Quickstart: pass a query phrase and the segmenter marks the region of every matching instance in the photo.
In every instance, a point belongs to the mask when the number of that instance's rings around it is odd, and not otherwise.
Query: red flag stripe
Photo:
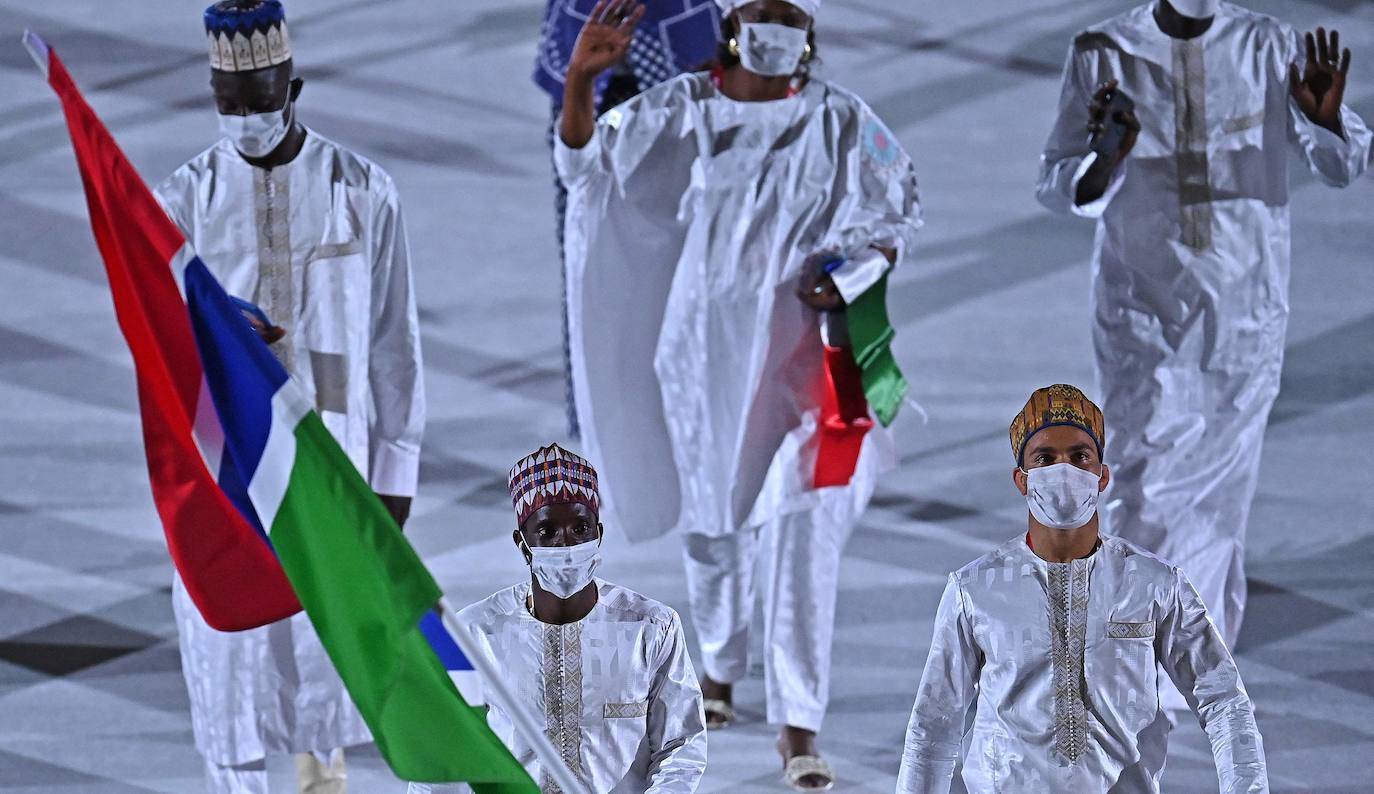
[[[818,430],[819,442],[814,478],[814,488],[848,485],[852,479],[861,452],[863,438],[873,426],[863,388],[862,374],[849,348],[828,346],[824,348],[825,372],[825,388]]]
[[[81,94],[55,52],[49,51],[48,82],[61,100],[86,193],[92,228],[110,283],[117,319],[134,360],[151,487],[173,560],[194,602],[210,625],[220,630],[237,630],[269,623],[299,611],[299,604],[273,552],[227,498],[209,472],[193,440],[192,429],[203,373],[185,304],[172,266],[179,256],[193,256],[184,239]]]

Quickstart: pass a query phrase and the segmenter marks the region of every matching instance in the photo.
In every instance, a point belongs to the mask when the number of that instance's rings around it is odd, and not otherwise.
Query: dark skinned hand
[[[396,522],[397,526],[403,529],[410,511],[411,497],[388,495],[378,493],[378,497]]]
[[[1092,141],[1096,141],[1106,128],[1107,114],[1110,100],[1113,93],[1118,91],[1118,81],[1113,79],[1102,83],[1094,94],[1089,104],[1089,114],[1088,129]],[[1119,148],[1114,154],[1113,166],[1123,160],[1135,145],[1141,126],[1134,112],[1117,110],[1113,113],[1112,121],[1126,127],[1126,131],[1122,138]]]
[[[804,263],[797,291],[798,298],[808,306],[819,311],[842,311],[845,307],[846,303],[830,275],[823,272],[822,264],[834,256],[828,252],[814,254]],[[891,265],[896,263],[897,249],[874,244],[869,246],[883,255]]]
[[[1100,152],[1100,139],[1107,125],[1107,115],[1113,93],[1119,90],[1117,81],[1113,79],[1102,83],[1091,98],[1088,110],[1089,118],[1087,127],[1090,134],[1090,148],[1100,155],[1079,181],[1074,202],[1080,206],[1091,203],[1104,194],[1116,169],[1135,145],[1140,129],[1140,124],[1134,111],[1115,110],[1111,120],[1126,127],[1116,152]]]
[[[830,275],[823,272],[818,268],[805,270],[799,282],[797,294],[800,300],[811,308],[820,311],[837,311],[844,308],[845,302],[833,280]]]
[[[254,330],[265,343],[270,345],[278,341],[284,337],[286,333],[285,329],[279,326],[266,326],[260,319],[245,310],[242,314]]]
[[[635,28],[645,12],[645,6],[633,0],[600,0],[593,8],[576,41],[569,63],[569,71],[594,76],[617,63],[624,57],[630,46]]]
[[[802,272],[798,282],[796,294],[803,303],[816,311],[838,311],[844,308],[845,302],[831,276],[824,271],[824,263],[833,259],[835,254],[828,252],[817,252],[809,256],[802,266]]]
[[[1339,49],[1339,31],[1331,30],[1329,36],[1321,26],[1314,33],[1305,33],[1306,57],[1301,73],[1297,64],[1290,64],[1289,71],[1290,90],[1300,109],[1309,120],[1343,137],[1340,113],[1351,57],[1350,49]]]

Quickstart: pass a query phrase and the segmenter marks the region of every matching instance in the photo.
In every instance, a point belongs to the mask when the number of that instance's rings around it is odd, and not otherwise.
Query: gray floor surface
[[[216,138],[197,2],[0,1],[0,530],[0,792],[191,792],[202,790],[168,599],[171,569],[148,492],[129,356],[117,331],[58,106],[16,41],[26,25],[48,37],[146,178],[154,183]],[[1053,116],[1063,55],[1076,29],[1130,5],[1116,0],[986,0],[958,5],[890,0],[827,0],[818,25],[826,75],[862,94],[896,130],[918,165],[927,219],[915,265],[894,276],[890,302],[901,333],[896,353],[930,419],[900,423],[902,469],[888,477],[845,553],[831,711],[821,742],[845,792],[890,792],[943,575],[1024,528],[1025,506],[1011,486],[1005,426],[1032,388],[1060,380],[1092,386],[1087,306],[1090,223],[1044,213],[1031,195],[1039,151]],[[541,6],[537,0],[389,1],[290,0],[292,41],[307,84],[299,110],[305,122],[382,163],[397,180],[407,212],[424,329],[430,415],[419,496],[409,534],[454,602],[472,601],[522,576],[503,479],[507,465],[535,445],[563,438],[558,327],[558,283],[545,129],[548,103],[528,80]],[[1264,731],[1274,791],[1369,792],[1374,736],[1374,606],[1370,449],[1374,446],[1374,342],[1369,178],[1340,193],[1294,171],[1292,315],[1283,392],[1271,423],[1247,550],[1251,605],[1236,651]],[[704,792],[783,791],[757,674],[740,688],[741,724],[713,738]],[[1252,2],[1298,25],[1335,25],[1355,54],[1348,101],[1369,119],[1374,112],[1374,7],[1351,0]],[[685,608],[685,591],[676,538],[635,546],[609,538],[605,576]],[[1176,731],[1164,782],[1167,792],[1216,791],[1208,745],[1195,724]],[[373,748],[351,753],[351,791],[401,792]],[[274,790],[292,791],[288,766],[273,762]]]

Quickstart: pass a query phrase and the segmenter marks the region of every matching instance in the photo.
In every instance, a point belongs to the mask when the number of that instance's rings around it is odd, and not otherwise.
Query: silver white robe
[[[395,186],[383,169],[311,131],[295,160],[270,171],[249,166],[225,139],[177,170],[157,190],[158,199],[227,292],[258,304],[288,334],[272,349],[312,397],[327,427],[379,494],[414,495],[425,412],[417,318],[405,232]],[[304,613],[266,627],[236,633],[217,632],[205,623],[177,580],[173,595],[197,748],[207,760],[220,765],[241,764],[272,754],[328,750],[370,741],[370,736]]]
[[[947,793],[961,748],[968,707],[976,704],[961,777],[970,793],[1109,792],[1113,794],[1156,794],[1166,754],[1169,723],[1158,701],[1158,668],[1163,667],[1196,713],[1210,740],[1222,792],[1256,794],[1268,791],[1264,751],[1249,699],[1231,655],[1184,572],[1131,544],[1107,535],[1091,557],[1060,564],[1046,562],[1031,551],[1022,535],[951,574],[938,609],[931,646],[910,720],[897,788],[898,794]]]
[[[706,766],[706,734],[701,692],[678,616],[671,608],[623,587],[597,579],[599,600],[588,616],[572,624],[555,625],[538,622],[525,607],[531,586],[524,583],[498,592],[458,613],[460,620],[472,630],[520,702],[536,720],[544,722],[548,736],[576,776],[598,794],[689,794],[695,791]],[[517,736],[508,714],[493,703],[487,722],[546,792],[555,789],[531,747]],[[467,791],[465,784],[411,784],[411,794]]]
[[[1059,116],[1044,151],[1037,197],[1050,209],[1098,218],[1093,264],[1093,334],[1103,411],[1112,421],[1105,458],[1113,467],[1113,489],[1104,510],[1106,529],[1178,563],[1190,574],[1228,643],[1237,637],[1245,600],[1243,550],[1248,514],[1256,487],[1263,434],[1279,385],[1289,304],[1290,239],[1288,161],[1290,149],[1296,149],[1321,181],[1337,187],[1350,184],[1366,167],[1372,135],[1358,116],[1343,106],[1344,139],[1308,121],[1289,95],[1288,65],[1306,57],[1295,31],[1275,19],[1222,2],[1209,31],[1192,40],[1173,40],[1157,28],[1150,2],[1086,30],[1076,38],[1066,62]],[[1088,167],[1087,105],[1098,84],[1114,78],[1133,99],[1142,128],[1137,142],[1104,197],[1082,208],[1072,205],[1078,180]]]
[[[830,501],[826,509],[861,513],[878,472],[892,464],[891,434],[879,427],[869,433],[852,487],[816,490],[810,486],[823,364],[817,314],[794,295],[805,258],[816,251],[836,251],[852,261],[836,279],[851,299],[875,282],[887,268],[873,265],[872,243],[897,249],[897,265],[909,261],[920,218],[913,165],[890,132],[858,97],[825,81],[812,80],[794,97],[768,102],[737,102],[723,95],[705,73],[683,75],[651,89],[600,116],[590,143],[575,150],[556,140],[555,161],[569,192],[565,233],[573,372],[584,445],[600,474],[604,519],[634,536],[655,536],[676,528],[719,537]]]

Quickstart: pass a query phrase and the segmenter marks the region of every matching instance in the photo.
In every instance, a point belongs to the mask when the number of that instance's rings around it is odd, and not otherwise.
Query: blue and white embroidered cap
[[[205,10],[204,17],[211,68],[227,72],[242,72],[272,67],[290,60],[291,52],[284,10],[279,0],[219,0]]]

